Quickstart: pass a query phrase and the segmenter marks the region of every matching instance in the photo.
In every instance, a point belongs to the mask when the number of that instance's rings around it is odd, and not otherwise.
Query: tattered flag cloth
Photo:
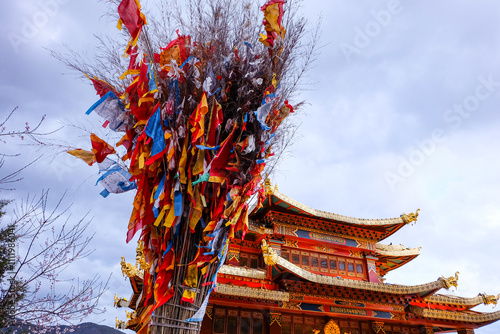
[[[123,0],[118,7],[118,13],[120,17],[118,23],[118,27],[121,31],[122,25],[125,25],[131,36],[126,52],[128,52],[136,45],[143,26],[146,24],[146,18],[144,14],[140,11],[141,7],[139,0]]]
[[[104,141],[94,134],[92,133],[91,135],[92,151],[95,155],[96,161],[99,163],[103,162],[107,155],[111,154],[116,153],[115,149],[109,144]]]
[[[114,131],[122,131],[126,130],[125,123],[125,110],[124,106],[118,97],[111,91],[109,91],[104,95],[92,106],[87,110],[86,114],[88,115],[94,111],[100,116],[106,120],[106,125],[109,125],[109,128]]]
[[[130,181],[131,175],[126,169],[122,167],[116,162],[108,158],[107,158],[101,163],[99,163],[99,172],[103,175],[96,181],[105,188],[101,193],[102,197],[107,197],[111,193],[121,193],[138,188],[135,183]]]
[[[70,150],[66,152],[82,160],[90,166],[91,166],[96,162],[96,158],[94,153],[92,152],[80,149],[73,149],[75,150]]]
[[[264,23],[267,36],[261,34],[260,41],[267,46],[273,46],[275,40],[277,36],[284,38],[285,30],[281,25],[284,12],[283,7],[285,0],[270,0],[260,8],[264,13],[265,18],[263,23]]]

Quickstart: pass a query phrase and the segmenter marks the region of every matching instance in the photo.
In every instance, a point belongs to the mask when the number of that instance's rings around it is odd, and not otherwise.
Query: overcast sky
[[[500,120],[497,110],[500,105],[500,2],[483,0],[469,1],[351,1],[306,1],[303,10],[312,21],[322,13],[323,48],[310,78],[317,83],[302,94],[309,104],[293,121],[301,124],[296,142],[273,180],[281,192],[313,208],[360,218],[389,218],[421,209],[417,224],[406,227],[384,242],[422,248],[421,255],[409,264],[387,275],[387,282],[412,285],[424,283],[460,272],[459,287],[445,293],[472,298],[479,293],[500,294],[500,270],[497,257],[500,253],[500,160],[499,156]],[[49,130],[71,122],[84,123],[90,118],[83,113],[98,99],[92,87],[51,57],[46,49],[63,50],[64,43],[79,51],[93,53],[96,43],[91,34],[102,32],[115,33],[115,24],[102,17],[104,5],[95,1],[43,0],[7,2],[0,13],[1,39],[0,115],[5,115],[17,105],[19,109],[9,126],[21,126],[27,121],[34,124],[43,114],[48,115],[43,128]],[[116,315],[123,319],[125,312],[112,309],[113,293],[127,298],[132,290],[121,275],[119,262],[122,255],[134,262],[134,245],[124,245],[133,194],[113,195],[104,200],[99,194],[100,186],[94,186],[98,168],[88,166],[68,155],[45,151],[41,161],[26,171],[15,192],[1,192],[0,197],[18,199],[50,187],[54,201],[67,189],[67,203],[73,203],[72,213],[77,217],[90,209],[94,218],[91,230],[97,232],[92,245],[97,251],[66,273],[70,277],[88,278],[99,272],[105,278],[112,272],[109,292],[101,302],[109,312],[89,319],[113,326]],[[10,159],[1,171],[2,175],[40,154],[40,150],[9,140],[7,145],[1,143],[2,152],[21,153],[20,157]],[[88,138],[67,125],[58,135],[75,146],[89,149]],[[481,334],[500,332],[500,322],[476,331]],[[490,312],[496,310],[489,306],[477,309]]]

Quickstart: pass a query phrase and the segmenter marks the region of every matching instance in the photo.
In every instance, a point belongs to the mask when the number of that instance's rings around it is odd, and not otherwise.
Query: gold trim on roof
[[[264,187],[265,193],[266,196],[275,194],[273,193],[277,191],[278,191],[278,187],[276,184],[273,189],[273,187],[269,178],[269,176],[267,173],[266,176],[264,183]]]
[[[465,313],[448,311],[431,309],[414,306],[410,306],[410,311],[422,317],[429,318],[457,321],[477,323],[483,323],[488,322],[495,321],[500,319],[500,311],[493,312],[489,313]]]
[[[255,269],[225,265],[222,265],[218,272],[219,273],[229,275],[244,277],[258,279],[262,279],[262,280],[266,278],[266,272],[261,270]]]
[[[359,225],[379,226],[388,225],[400,224],[404,223],[403,218],[401,217],[385,219],[363,219],[345,216],[337,214],[319,210],[314,209],[303,204],[281,193],[276,189],[275,189],[272,194],[283,201],[307,213],[320,218],[335,220],[348,223]]]
[[[421,247],[417,248],[406,248],[405,246],[401,245],[384,245],[379,243],[375,243],[375,248],[378,254],[388,256],[409,256],[420,255],[420,253]]]
[[[424,301],[428,302],[444,304],[448,304],[458,306],[466,306],[473,307],[482,304],[488,305],[489,304],[497,304],[500,297],[500,294],[496,296],[492,295],[488,295],[485,293],[483,294],[478,294],[478,296],[470,298],[466,298],[453,296],[441,295],[435,295],[424,298]]]
[[[368,304],[388,307],[392,307],[392,311],[404,312],[404,307],[405,306],[391,303],[387,303],[375,301],[370,301],[355,299],[344,298],[330,295],[326,294],[311,294],[292,292],[294,293],[290,293],[290,300],[293,301],[300,300],[304,300],[304,296],[324,299],[328,299],[335,303],[342,302],[346,306],[350,306],[359,307],[358,303],[359,304]]]
[[[416,209],[418,210],[414,213],[407,214],[403,213],[401,216],[402,220],[407,224],[412,222],[416,222],[419,214],[420,209]]]
[[[276,301],[287,302],[289,301],[289,293],[287,292],[269,290],[265,289],[244,287],[245,286],[239,286],[224,284],[217,283],[215,291],[217,294],[221,294],[234,296],[247,297],[259,299],[274,300]]]
[[[445,288],[448,289],[453,286],[453,287],[457,287],[458,285],[459,272],[458,271],[454,274],[456,275],[453,277],[445,278],[443,275],[441,278],[445,285]]]
[[[273,229],[271,228],[266,228],[262,225],[259,224],[252,220],[249,220],[248,231],[249,231],[261,234],[273,234]]]
[[[129,307],[130,302],[125,298],[119,298],[117,294],[115,292],[114,299],[114,307],[119,307],[117,308],[124,307]]]
[[[137,266],[135,266],[129,263],[126,263],[125,259],[122,255],[121,260],[121,267],[122,273],[124,277],[132,277],[137,276],[143,279],[144,273],[143,271],[138,269]]]
[[[315,274],[305,270],[282,258],[283,257],[278,257],[277,265],[278,265],[303,278],[311,282],[328,285],[345,287],[349,288],[380,292],[398,294],[413,294],[428,293],[443,288],[447,289],[456,283],[459,277],[440,278],[436,281],[424,284],[412,286],[408,286],[393,284],[388,284],[360,281],[340,278]]]
[[[362,246],[364,242],[366,247],[362,247],[370,250],[374,249],[376,242],[372,239],[365,238],[344,234],[339,233],[335,233],[330,231],[321,230],[304,226],[300,226],[301,230],[309,231],[330,236],[335,236],[340,237],[345,239],[349,239],[353,240],[357,242]],[[292,229],[298,229],[297,225],[288,224],[279,222],[280,223],[275,223],[275,226],[279,226],[288,227]],[[284,235],[296,236],[297,235],[288,233]],[[372,246],[368,246],[369,243]]]

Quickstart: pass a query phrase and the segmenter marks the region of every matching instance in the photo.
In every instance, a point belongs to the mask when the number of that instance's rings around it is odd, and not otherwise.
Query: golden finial
[[[407,215],[408,214],[403,213],[401,216],[401,217],[406,224],[407,224],[414,221],[416,222],[419,214],[420,209],[416,209],[418,210],[414,213],[411,213]]]
[[[273,194],[273,190],[271,182],[269,178],[269,174],[266,173],[265,182],[264,180],[265,194],[266,196],[271,195]]]

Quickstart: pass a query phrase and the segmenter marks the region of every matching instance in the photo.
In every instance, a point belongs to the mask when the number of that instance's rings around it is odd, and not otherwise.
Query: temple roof
[[[378,257],[377,264],[380,270],[380,274],[383,276],[390,271],[398,268],[409,262],[415,258],[420,254],[420,248],[408,248],[402,245],[385,245],[378,243],[375,245],[376,251],[376,256]]]
[[[441,310],[425,308],[426,307],[410,306],[410,311],[424,318],[430,318],[434,319],[447,320],[467,322],[482,325],[496,321],[500,319],[500,311],[493,312],[489,313],[483,313],[468,311],[470,312],[457,312]]]
[[[411,286],[370,282],[356,280],[344,279],[335,277],[316,274],[303,269],[277,255],[273,260],[276,261],[274,265],[280,268],[308,281],[320,284],[330,285],[349,288],[395,294],[408,295],[417,295],[421,297],[424,297],[434,293],[443,288],[447,289],[452,286],[456,286],[457,284],[458,276],[447,278],[440,277],[436,281],[424,284]]]
[[[463,306],[467,308],[471,308],[481,304],[487,305],[492,304],[497,304],[500,294],[496,296],[492,295],[488,295],[484,293],[485,294],[478,294],[478,296],[470,298],[466,298],[462,297],[438,294],[424,298],[424,302],[428,302],[438,304],[454,306]]]
[[[366,219],[350,217],[311,208],[281,193],[277,189],[271,190],[266,186],[266,197],[261,208],[252,210],[251,218],[255,220],[261,220],[280,223],[307,226],[331,232],[339,233],[345,235],[351,235],[373,240],[380,241],[388,237],[405,225],[416,220],[417,213],[408,215],[404,214],[399,217],[384,219]]]

